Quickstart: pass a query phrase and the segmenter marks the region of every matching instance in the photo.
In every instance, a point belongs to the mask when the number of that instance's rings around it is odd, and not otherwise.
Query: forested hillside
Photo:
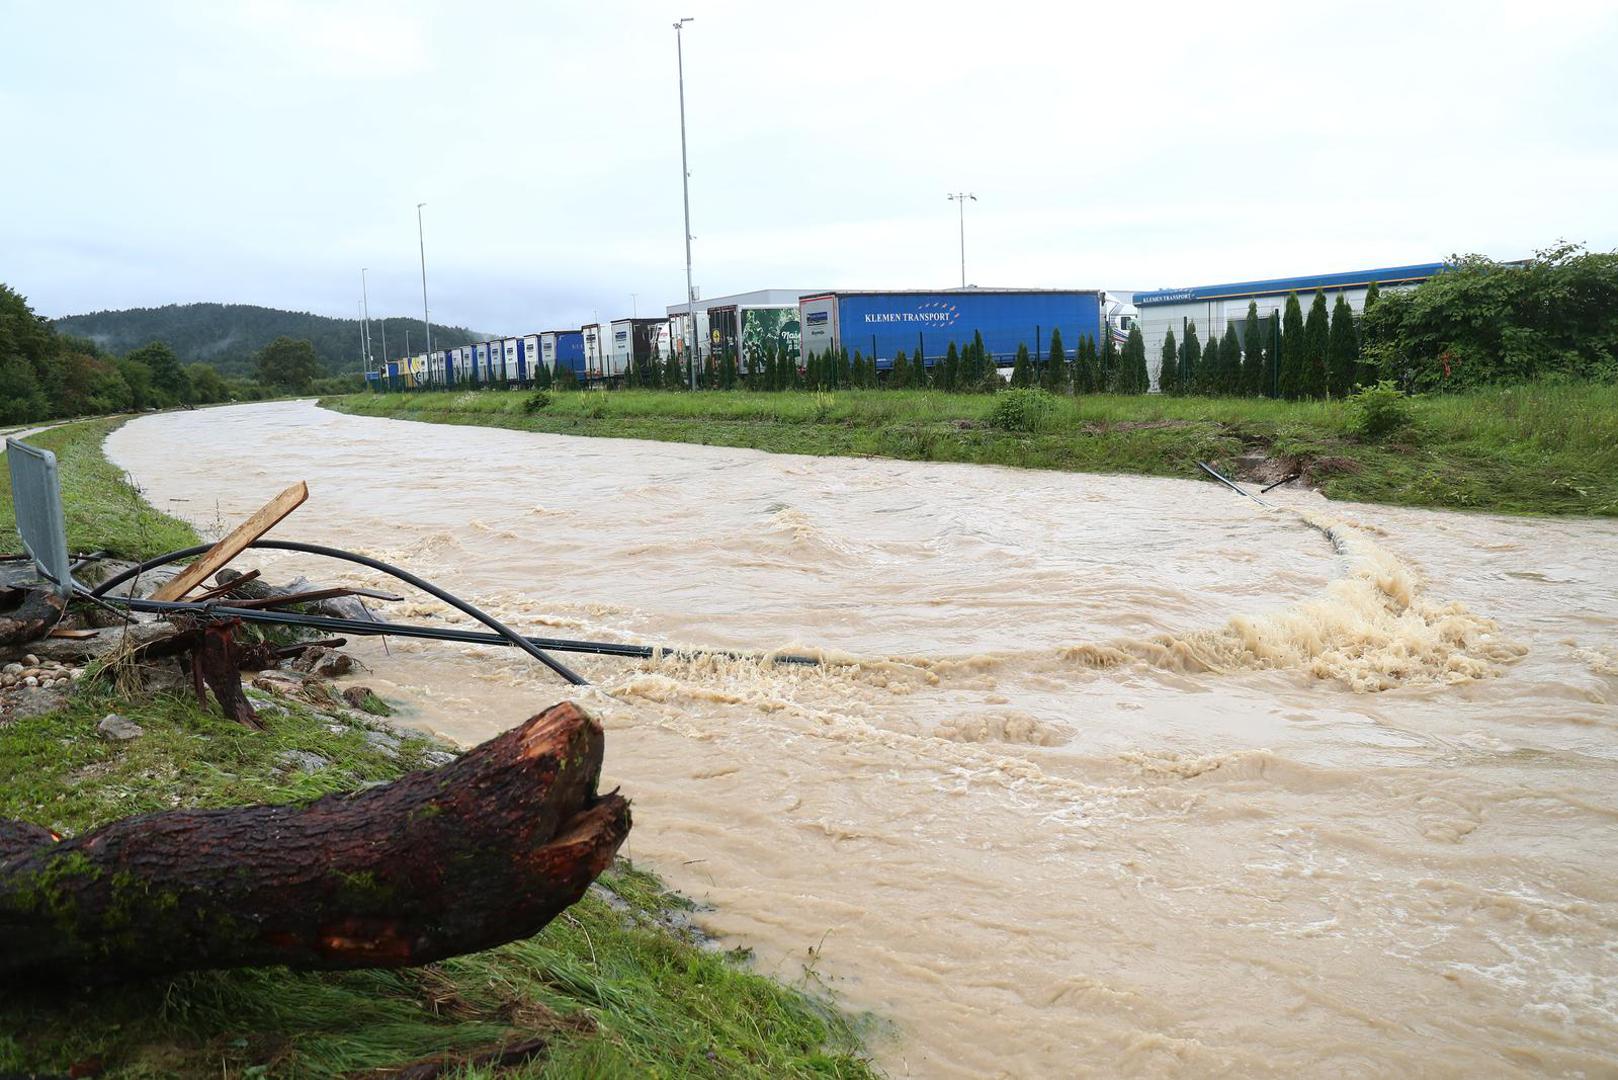
[[[308,340],[313,346],[325,375],[349,374],[360,370],[360,321],[243,304],[193,303],[83,314],[54,320],[58,332],[91,341],[108,353],[123,354],[156,341],[166,343],[183,363],[207,363],[228,375],[251,374],[255,353],[279,337]],[[384,325],[390,356],[404,356],[408,332],[410,349],[419,353],[423,349],[421,320],[393,317],[372,319],[372,359],[381,361]],[[453,347],[472,343],[489,335],[476,335],[466,328],[432,325],[434,347]]]

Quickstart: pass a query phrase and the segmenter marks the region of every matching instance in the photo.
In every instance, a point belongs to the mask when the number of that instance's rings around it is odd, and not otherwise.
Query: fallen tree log
[[[366,791],[328,796],[306,806],[264,806],[167,812],[122,819],[78,838],[57,841],[43,828],[21,822],[0,822],[0,986],[19,980],[100,981],[197,969],[276,965],[313,969],[413,966],[530,936],[578,899],[611,861],[631,826],[627,799],[596,791],[604,744],[600,725],[572,704],[562,702],[438,769],[420,771]]]

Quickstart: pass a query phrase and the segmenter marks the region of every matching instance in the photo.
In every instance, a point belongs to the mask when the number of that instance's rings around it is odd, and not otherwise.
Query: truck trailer
[[[643,368],[657,363],[657,345],[659,329],[668,326],[667,318],[640,318],[614,319],[611,324],[611,375],[622,376],[635,368]]]
[[[540,355],[544,364],[555,375],[561,367],[565,367],[582,381],[585,376],[583,337],[581,330],[563,330],[540,333]]]
[[[1085,335],[1100,343],[1104,326],[1104,294],[1098,290],[1030,290],[971,288],[958,290],[833,292],[804,298],[798,304],[802,355],[807,357],[840,348],[874,357],[880,370],[890,369],[899,350],[911,356],[921,351],[929,366],[943,359],[951,343],[962,349],[981,334],[987,354],[999,366],[1012,364],[1019,346],[1026,345],[1032,354],[1044,354],[1054,329],[1060,329],[1065,348],[1072,350]]]

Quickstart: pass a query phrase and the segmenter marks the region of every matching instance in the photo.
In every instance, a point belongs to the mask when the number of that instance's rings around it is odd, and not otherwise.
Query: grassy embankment
[[[110,1077],[332,1077],[384,1069],[436,1053],[538,1035],[550,1038],[549,1057],[501,1077],[868,1076],[857,1023],[817,997],[752,973],[741,957],[717,952],[678,929],[690,904],[622,862],[585,899],[530,940],[420,968],[389,972],[295,973],[280,969],[202,973],[72,994],[0,987],[0,1075],[36,1070],[64,1076],[72,1066],[100,1062]],[[419,763],[430,742],[407,737],[394,759],[364,741],[362,729],[293,703],[260,734],[200,711],[188,698],[119,699],[110,691],[86,690],[68,709],[0,725],[0,818],[26,819],[70,835],[122,816],[177,807],[301,800],[400,775]],[[116,420],[76,424],[36,438],[60,454],[72,546],[144,555],[192,543],[189,528],[146,507],[100,454],[101,440]],[[94,725],[111,710],[142,725],[145,736],[121,745],[98,738]],[[313,751],[333,764],[311,774],[285,771],[276,757],[285,750]],[[5,547],[16,549],[7,498]]]
[[[322,402],[348,413],[569,434],[613,436],[746,447],[779,452],[964,462],[1079,471],[1197,477],[1198,458],[1235,468],[1236,458],[1256,450],[1297,469],[1332,498],[1495,512],[1618,515],[1618,386],[1537,384],[1515,388],[1412,399],[1413,425],[1381,444],[1354,438],[1342,403],[1104,395],[1059,399],[1048,423],[1037,433],[1002,432],[989,423],[994,397],[921,391],[839,391],[831,393],[772,393],[552,392],[549,405],[529,413],[523,391],[434,392],[351,395]]]

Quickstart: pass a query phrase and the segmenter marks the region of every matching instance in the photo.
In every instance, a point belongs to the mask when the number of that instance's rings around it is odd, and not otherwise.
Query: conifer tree
[[[1328,349],[1328,393],[1335,398],[1345,397],[1351,393],[1358,378],[1359,350],[1358,336],[1352,311],[1344,296],[1339,292],[1331,316]]]
[[[1098,388],[1103,392],[1114,392],[1118,390],[1118,360],[1116,344],[1110,329],[1104,328],[1098,375]]]
[[[1370,311],[1379,298],[1379,286],[1376,281],[1372,281],[1369,285],[1362,306],[1362,313]]]
[[[846,347],[839,347],[838,352],[838,371],[837,375],[839,386],[846,388],[854,387],[852,368]]]
[[[1289,400],[1297,399],[1302,392],[1301,378],[1304,341],[1304,324],[1301,305],[1295,292],[1288,295],[1282,325],[1278,379],[1280,396]]]
[[[909,365],[907,357],[903,350],[899,350],[895,356],[889,376],[889,388],[894,389],[904,389],[908,387],[909,381]]]
[[[1359,344],[1358,351],[1362,361],[1357,372],[1357,378],[1360,383],[1368,386],[1375,385],[1380,375],[1373,364],[1364,359],[1373,352],[1366,347],[1373,343],[1366,337],[1366,324],[1361,323],[1356,329]],[[1369,313],[1379,298],[1379,285],[1374,281],[1368,286],[1362,307],[1362,314]]]
[[[566,390],[578,390],[578,380],[571,366],[559,363],[553,383],[557,389]]]
[[[986,369],[994,366],[993,360],[988,356],[982,336],[980,331],[974,331],[973,344],[973,357],[971,377],[971,388],[976,391],[984,388],[986,377]]]
[[[1204,346],[1197,370],[1197,378],[1194,390],[1198,393],[1206,396],[1215,392],[1217,371],[1221,362],[1220,358],[1221,344],[1217,335],[1210,330],[1210,341]]]
[[[1181,394],[1190,394],[1199,392],[1202,366],[1204,360],[1202,347],[1198,338],[1195,322],[1188,322],[1185,328],[1185,338],[1180,347],[1180,366],[1178,382]]]
[[[550,370],[542,361],[535,364],[535,387],[542,390],[551,388],[553,382]]]
[[[958,346],[952,339],[947,348],[944,360],[938,373],[939,377],[938,381],[940,388],[950,393],[955,390],[960,368],[960,360]]]
[[[1019,344],[1014,360],[1010,383],[1014,387],[1028,387],[1033,385],[1034,379],[1028,350],[1025,344]]]
[[[1233,321],[1227,323],[1220,350],[1220,381],[1219,393],[1223,395],[1237,395],[1241,393],[1242,359],[1241,344]]]
[[[1323,290],[1317,290],[1304,326],[1301,360],[1299,394],[1309,398],[1322,398],[1327,394],[1327,356],[1329,348],[1329,316]]]
[[[1149,389],[1150,381],[1143,335],[1138,325],[1130,330],[1121,359],[1121,365],[1127,385],[1127,392],[1135,394],[1145,393]]]
[[[1282,313],[1273,309],[1265,321],[1265,354],[1266,362],[1263,378],[1262,395],[1270,397],[1279,397],[1278,384],[1282,350]]]
[[[1075,395],[1093,393],[1098,389],[1097,376],[1097,368],[1098,360],[1095,339],[1089,335],[1082,335],[1074,365],[1073,382]]]
[[[1173,394],[1178,392],[1178,366],[1179,360],[1175,337],[1171,328],[1166,332],[1162,347],[1158,379],[1158,391],[1164,394]]]
[[[924,346],[919,340],[918,347],[912,359],[910,373],[910,383],[912,387],[925,389],[928,384],[928,376]]]
[[[1052,329],[1049,350],[1049,356],[1046,367],[1046,388],[1054,393],[1067,393],[1070,383],[1070,375],[1064,346],[1059,327]]]
[[[1250,301],[1245,324],[1245,345],[1242,369],[1241,392],[1249,396],[1260,396],[1264,393],[1265,343],[1263,324],[1258,315],[1256,301]]]

